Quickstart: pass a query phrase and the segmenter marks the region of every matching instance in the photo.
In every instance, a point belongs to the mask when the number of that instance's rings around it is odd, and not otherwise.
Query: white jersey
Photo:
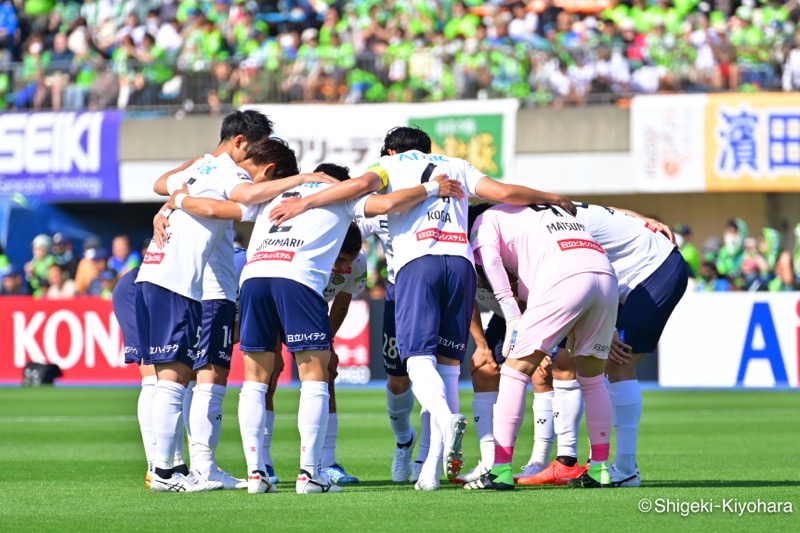
[[[204,269],[214,248],[225,238],[229,222],[224,220],[212,220],[194,216],[182,210],[177,210],[170,215],[167,240],[163,248],[159,249],[155,243],[150,243],[137,278],[136,282],[149,282],[196,301],[202,300]],[[231,191],[240,184],[252,182],[249,174],[235,164],[227,154],[216,157],[207,154],[187,169],[168,177],[167,188],[170,193],[181,188],[183,183],[187,184],[190,196],[223,200],[229,199]]]
[[[365,251],[361,251],[358,256],[347,270],[342,274],[336,274],[332,273],[327,286],[323,292],[323,297],[329,302],[333,300],[339,293],[344,292],[353,295],[363,292],[366,288],[367,268]]]
[[[629,293],[656,270],[666,260],[675,246],[662,234],[644,220],[626,213],[597,205],[576,203],[577,211],[576,217],[593,237],[605,250],[617,275],[620,295],[620,302],[624,303]]]
[[[234,248],[233,241],[234,237],[233,222],[229,221],[225,235],[211,252],[203,273],[203,300],[215,300],[226,299],[235,303],[238,297],[238,285],[239,277],[234,268]]]
[[[430,197],[403,213],[387,215],[394,254],[395,275],[410,261],[426,255],[439,255],[460,256],[474,262],[473,254],[467,240],[467,195],[463,199]],[[384,156],[367,170],[376,173],[384,180],[384,191],[389,192],[414,187],[441,174],[446,174],[449,179],[460,181],[468,194],[474,195],[478,182],[486,176],[465,160],[440,155],[428,154],[414,150],[391,156]]]
[[[269,212],[285,198],[290,196],[305,197],[331,186],[319,183],[308,183],[296,187],[267,203],[248,210],[242,220],[256,220],[247,254],[248,261],[242,273],[241,283],[252,278],[284,278],[293,280],[307,286],[321,295],[328,283],[332,268],[338,255],[349,226],[354,218],[363,217],[365,203],[369,195],[358,199],[311,209],[279,226],[275,226],[269,219]]]
[[[389,232],[388,219],[386,215],[380,215],[376,216],[357,220],[357,223],[361,232],[362,240],[366,239],[372,235],[376,236],[381,242],[386,260],[387,270],[387,282],[394,284],[394,256],[391,238]]]

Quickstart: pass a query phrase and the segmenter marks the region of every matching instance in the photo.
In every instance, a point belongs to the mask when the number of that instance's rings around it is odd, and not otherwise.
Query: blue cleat
[[[348,475],[345,471],[343,467],[336,463],[321,470],[321,473],[330,480],[330,482],[336,485],[358,484],[360,482],[358,478]]]
[[[266,464],[265,466],[265,470],[267,475],[269,479],[269,484],[273,485],[277,484],[280,481],[278,477],[275,473],[274,469],[272,465]]]

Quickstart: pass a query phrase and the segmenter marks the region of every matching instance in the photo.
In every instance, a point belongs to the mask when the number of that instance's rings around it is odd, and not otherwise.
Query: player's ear
[[[234,147],[238,149],[241,149],[246,151],[248,147],[247,146],[248,142],[246,138],[243,134],[239,134],[234,137]]]
[[[274,178],[274,174],[276,169],[276,164],[274,163],[267,163],[263,168],[263,173],[266,180],[269,180]]]

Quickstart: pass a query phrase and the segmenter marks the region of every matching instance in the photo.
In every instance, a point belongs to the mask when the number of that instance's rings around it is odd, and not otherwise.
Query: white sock
[[[428,455],[430,447],[431,428],[430,419],[430,413],[423,407],[420,413],[420,419],[421,429],[419,439],[419,447],[416,462],[424,462]]]
[[[176,437],[181,421],[181,415],[182,403],[186,388],[181,384],[160,379],[155,386],[155,391],[153,403],[153,427],[156,439],[154,462],[156,468],[171,471],[176,452]],[[180,427],[182,437],[182,427]]]
[[[149,471],[153,471],[153,463],[155,451],[155,436],[153,422],[153,406],[155,391],[155,387],[157,380],[157,376],[147,376],[142,378],[141,387],[137,408],[137,414]]]
[[[555,432],[558,436],[557,447],[557,456],[577,457],[577,445],[580,422],[583,415],[583,397],[577,380],[553,380],[554,394],[552,402],[552,406]]]
[[[390,425],[395,437],[397,443],[404,444],[410,441],[412,437],[412,428],[410,418],[414,405],[414,397],[413,393],[410,389],[400,394],[394,394],[389,390],[387,385],[386,393],[387,411],[390,421]]]
[[[329,415],[329,392],[327,382],[306,381],[301,384],[301,391],[298,412],[298,428],[300,435],[301,446],[300,461],[300,469],[307,471],[314,478],[318,478],[322,450],[326,434]]]
[[[532,454],[528,464],[536,464],[542,466],[548,465],[554,439],[554,431],[553,408],[552,404],[554,395],[554,391],[535,394],[533,404],[534,428],[534,444]]]
[[[248,473],[261,470],[264,464],[261,458],[266,419],[266,407],[265,396],[268,390],[268,385],[260,382],[245,381],[240,392],[238,411],[238,416],[243,447]]]
[[[446,386],[437,369],[436,358],[432,355],[410,357],[407,361],[407,367],[414,394],[420,403],[431,415],[431,423],[439,425],[441,433],[448,426],[452,412],[448,403]]]
[[[266,419],[262,451],[262,459],[264,463],[264,466],[268,465],[272,466],[273,464],[271,456],[271,442],[274,429],[275,415],[274,411],[266,410]]]
[[[336,463],[336,443],[338,435],[338,426],[339,426],[337,413],[329,413],[327,429],[325,435],[321,458],[321,467],[324,468],[331,466]]]
[[[226,391],[226,387],[222,385],[203,383],[195,386],[190,417],[193,434],[190,446],[192,468],[199,470],[201,474],[207,476],[217,468],[214,455],[220,437],[222,418],[222,406]]]
[[[183,400],[183,405],[182,410],[187,438],[190,443],[192,438],[191,425],[191,407],[193,399],[194,390],[196,386],[196,381],[190,381],[187,387]]]
[[[490,392],[474,393],[474,398],[472,404],[476,433],[478,437],[482,465],[491,468],[494,463],[493,415],[493,409],[498,397],[498,391]]]
[[[452,413],[456,413],[460,412],[460,403],[458,385],[459,387],[460,366],[453,366],[437,364],[437,371],[444,382],[448,407]]]
[[[615,415],[615,452],[614,463],[619,472],[627,477],[636,473],[636,459],[638,428],[642,410],[642,397],[638,380],[629,380],[610,384],[610,392],[613,411]]]

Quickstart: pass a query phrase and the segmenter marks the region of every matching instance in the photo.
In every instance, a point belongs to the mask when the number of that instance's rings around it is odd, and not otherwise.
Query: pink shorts
[[[518,325],[516,334],[512,342],[509,358],[520,358],[532,355],[536,350],[550,354],[565,337],[569,336],[574,356],[593,356],[603,359],[607,358],[616,322],[619,298],[616,278],[612,274],[587,272],[571,276],[559,282],[537,297],[530,299]]]

